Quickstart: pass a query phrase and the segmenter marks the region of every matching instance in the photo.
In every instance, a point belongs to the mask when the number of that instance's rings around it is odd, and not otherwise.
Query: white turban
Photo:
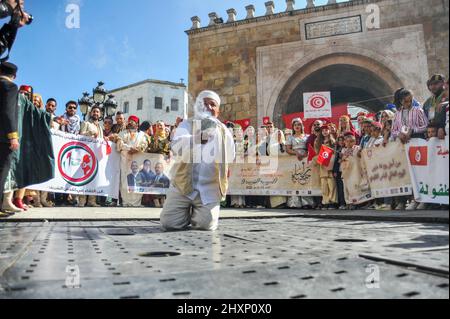
[[[219,106],[221,104],[221,100],[219,96],[216,92],[207,90],[204,90],[206,91],[202,91],[199,95],[199,99],[200,97],[202,100],[206,98],[209,98],[217,102]]]
[[[212,118],[211,114],[206,108],[204,104],[204,100],[205,98],[209,98],[217,102],[220,107],[221,101],[221,100],[218,94],[212,91],[206,90],[207,91],[203,91],[198,95],[194,108],[194,117],[199,119],[206,118]]]

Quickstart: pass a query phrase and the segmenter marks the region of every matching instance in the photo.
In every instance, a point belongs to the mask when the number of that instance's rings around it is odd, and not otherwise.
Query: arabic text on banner
[[[344,191],[346,203],[356,205],[366,202],[372,199],[371,191],[366,172],[362,164],[363,164],[361,159],[355,155],[348,158],[342,166],[342,177],[344,181]]]
[[[366,169],[371,191],[374,198],[381,198],[412,195],[412,183],[408,166],[408,162],[404,145],[398,141],[389,143],[384,147],[382,146],[369,148],[362,151],[362,156]]]
[[[115,144],[111,143],[110,144],[112,150],[111,154],[107,155],[107,142],[103,140],[98,140],[83,136],[75,135],[52,130],[52,140],[55,156],[55,178],[45,183],[28,187],[28,189],[58,193],[62,193],[80,195],[90,195],[117,198],[119,197],[120,161],[120,155],[116,150]]]
[[[416,201],[420,202],[449,205],[449,150],[445,141],[433,137],[429,142],[422,139],[412,139],[407,148],[408,161],[414,188],[414,194]]]
[[[260,165],[253,163],[230,164],[229,195],[286,196],[321,196],[321,190],[318,167],[317,165],[308,164],[306,160],[301,162],[294,156],[281,156],[272,162],[277,165],[268,165],[270,157],[262,158],[262,164]]]

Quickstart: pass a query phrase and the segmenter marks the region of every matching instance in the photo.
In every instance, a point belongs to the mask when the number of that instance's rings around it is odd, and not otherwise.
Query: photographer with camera
[[[16,38],[18,29],[26,25],[31,24],[33,20],[33,16],[29,14],[24,11],[24,0],[0,0],[0,19],[11,17],[10,21],[4,25],[0,30],[0,61],[3,62],[8,60],[10,52]],[[2,58],[2,56],[7,52],[6,56]]]
[[[20,147],[19,143],[18,124],[18,87],[13,81],[15,80],[17,72],[17,67],[11,63],[5,62],[0,64],[0,205],[2,205],[3,201],[4,186],[10,169],[12,152],[17,151]],[[0,218],[10,216],[3,212],[3,207],[0,207]]]

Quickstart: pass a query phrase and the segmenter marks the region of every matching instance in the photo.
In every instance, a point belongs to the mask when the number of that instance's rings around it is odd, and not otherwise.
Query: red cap
[[[138,117],[133,115],[132,115],[128,118],[128,122],[131,121],[133,121],[137,123],[138,125],[140,122],[140,121]]]
[[[19,90],[21,92],[33,93],[32,92],[32,87],[27,85],[22,85]]]

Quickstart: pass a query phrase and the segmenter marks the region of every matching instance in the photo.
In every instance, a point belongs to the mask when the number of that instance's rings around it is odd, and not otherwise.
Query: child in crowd
[[[330,123],[329,126],[330,130],[330,134],[332,135],[335,140],[337,140],[338,135],[338,131],[337,127],[334,123]]]
[[[321,165],[319,166],[321,184],[322,192],[323,197],[322,202],[323,207],[322,210],[326,210],[337,209],[337,205],[336,182],[333,175],[333,168],[325,167]],[[315,148],[316,154],[319,154],[321,149],[323,145],[327,146],[332,149],[335,149],[336,142],[330,131],[329,125],[322,125],[321,132],[315,142]]]
[[[369,141],[371,137],[371,129],[373,120],[367,118],[363,120],[362,127],[362,136],[360,142],[360,150],[364,149]]]
[[[438,130],[436,125],[434,124],[429,124],[427,128],[427,138],[428,142],[431,138],[433,138],[437,137],[438,134],[437,133]]]
[[[373,122],[371,128],[371,138],[367,144],[365,149],[371,148],[378,147],[383,144],[384,140],[384,138],[381,133],[382,133],[383,127],[381,123],[377,122]],[[390,210],[390,206],[392,202],[390,198],[385,198],[387,199],[376,199],[373,201],[373,205],[372,205],[366,208],[368,209],[383,210]]]
[[[337,140],[335,151],[336,156],[333,168],[333,175],[336,181],[337,193],[339,209],[342,210],[346,208],[345,196],[344,191],[344,186],[342,178],[342,174],[340,162],[341,155],[342,151],[345,147],[345,139],[343,135],[340,135]]]
[[[393,124],[392,120],[388,120],[384,122],[382,131],[383,141],[383,146],[386,146],[387,144],[388,143],[394,141],[394,139],[391,133],[392,128],[392,124]]]
[[[371,127],[371,136],[369,140],[366,145],[366,148],[369,148],[379,146],[383,143],[384,139],[382,135],[381,136],[382,128],[382,124],[378,122],[372,122]]]
[[[341,173],[348,169],[350,164],[349,159],[357,155],[359,151],[360,147],[356,145],[356,138],[355,134],[351,132],[347,132],[344,136],[344,140],[345,148],[342,149],[340,156],[340,165]],[[349,184],[344,180],[344,194],[345,198],[349,198]],[[348,203],[347,209],[352,210],[356,208],[353,204]]]

